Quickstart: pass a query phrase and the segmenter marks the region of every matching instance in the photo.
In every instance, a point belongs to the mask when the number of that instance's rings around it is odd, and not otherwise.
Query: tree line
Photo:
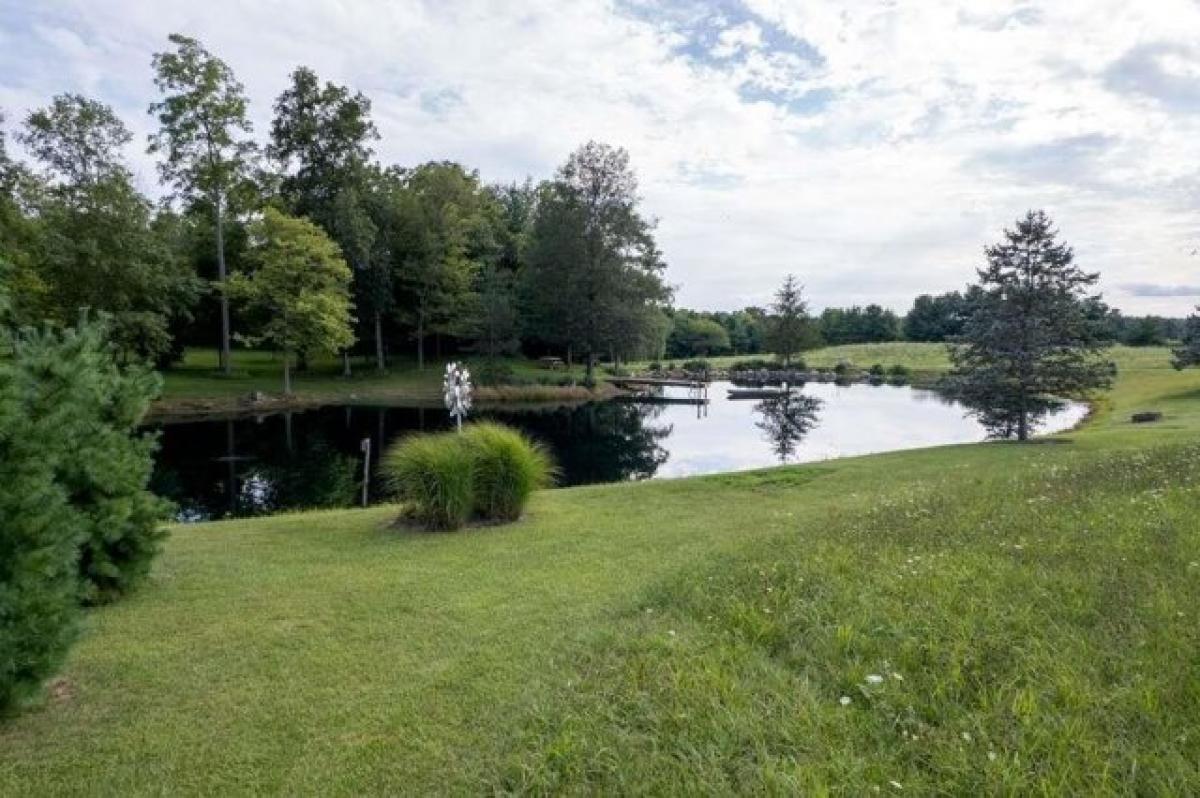
[[[285,376],[320,351],[341,354],[346,373],[358,354],[382,371],[397,351],[412,351],[422,369],[432,347],[492,354],[553,351],[592,367],[599,357],[630,358],[660,354],[668,331],[670,294],[652,222],[641,211],[636,178],[626,151],[593,141],[582,146],[546,181],[488,185],[475,170],[447,160],[409,166],[379,163],[372,148],[379,137],[367,97],[299,66],[276,101],[265,141],[255,139],[244,89],[228,65],[195,39],[172,34],[169,48],[152,56],[152,71],[160,96],[148,107],[159,126],[148,142],[167,196],[157,203],[139,191],[123,154],[133,136],[111,107],[79,94],[61,94],[22,120],[17,138],[32,157],[28,164],[9,154],[0,130],[0,253],[12,269],[8,281],[12,322],[18,326],[49,321],[68,326],[83,307],[107,314],[109,333],[124,358],[168,365],[189,345],[217,346],[222,371],[232,372],[234,342],[272,347],[283,355]]]
[[[823,345],[859,344],[904,341],[945,343],[952,341],[963,334],[974,303],[980,300],[979,288],[974,286],[961,291],[919,295],[908,312],[902,316],[877,304],[843,307],[829,307],[810,319],[813,341]],[[748,307],[731,313],[668,308],[667,314],[671,322],[666,342],[665,356],[674,359],[727,355],[753,355],[770,353],[772,349],[767,344],[774,308]],[[1088,309],[1098,323],[1098,334],[1104,342],[1136,347],[1161,346],[1184,340],[1188,328],[1188,319],[1157,316],[1128,316],[1096,299]]]

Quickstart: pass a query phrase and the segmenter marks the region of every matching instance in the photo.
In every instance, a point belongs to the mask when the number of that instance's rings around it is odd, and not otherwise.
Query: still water
[[[561,468],[561,486],[714,473],[937,445],[984,441],[985,430],[958,405],[932,391],[903,386],[809,384],[794,392],[766,398],[730,399],[730,383],[712,383],[707,405],[614,401],[550,410],[489,411],[480,415],[519,427],[549,446]],[[229,516],[249,516],[290,509],[352,505],[360,500],[362,481],[362,441],[369,438],[374,455],[404,434],[449,428],[446,413],[431,409],[343,406],[228,421],[187,422],[161,426],[160,448],[152,487],[177,503],[179,520],[196,521]],[[1050,416],[1038,431],[1050,434],[1073,426],[1085,415],[1087,406],[1072,403]],[[382,498],[373,472],[367,486],[371,501]],[[668,389],[667,400],[687,400],[686,389]]]

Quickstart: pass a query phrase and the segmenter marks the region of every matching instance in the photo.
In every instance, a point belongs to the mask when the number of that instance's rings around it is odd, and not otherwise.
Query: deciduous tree
[[[165,96],[149,107],[162,127],[150,140],[150,152],[161,154],[159,170],[163,179],[173,185],[178,195],[190,201],[206,205],[212,214],[215,234],[221,326],[220,349],[221,368],[227,374],[231,372],[231,323],[226,283],[228,276],[225,253],[225,222],[239,192],[245,191],[256,150],[254,143],[248,137],[251,129],[244,90],[227,64],[210,53],[196,39],[174,33],[168,38],[176,50],[154,54],[155,85]]]
[[[653,236],[653,225],[640,214],[636,180],[626,150],[591,141],[576,151],[540,191],[523,284],[530,333],[543,340],[584,354],[589,384],[593,380],[596,355],[619,347],[624,340],[644,337],[630,325],[651,323],[654,315],[643,311],[659,307],[670,299],[670,291],[661,278],[665,266]]]
[[[287,216],[272,208],[266,208],[261,219],[251,225],[250,272],[231,276],[229,283],[231,295],[245,303],[248,310],[262,318],[263,322],[254,334],[245,338],[252,343],[266,343],[281,352],[283,363],[284,394],[291,394],[291,360],[297,351],[337,353],[353,343],[350,291],[351,273],[336,245],[319,227],[307,220]]]

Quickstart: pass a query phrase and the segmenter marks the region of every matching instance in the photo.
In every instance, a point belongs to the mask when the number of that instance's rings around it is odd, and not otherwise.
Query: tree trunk
[[[567,366],[569,370],[573,368],[573,347],[570,345],[568,345],[566,354]]]
[[[343,352],[343,369],[342,376],[347,378],[352,376],[351,358],[349,349],[345,349]]]
[[[586,355],[585,385],[590,388],[595,385],[594,384],[595,357],[593,352],[589,350]]]
[[[221,371],[228,376],[232,373],[231,356],[231,334],[230,305],[227,290],[227,270],[225,256],[222,200],[218,195],[214,200],[215,223],[218,275],[220,295],[221,338],[219,359]]]
[[[294,448],[292,418],[292,412],[288,411],[284,413],[285,435],[285,442],[286,448],[289,453],[293,452]]]
[[[230,418],[226,423],[226,451],[229,511],[230,516],[235,514],[237,509],[237,499],[238,495],[237,486],[234,421]]]
[[[283,359],[283,378],[284,394],[290,396],[292,392],[291,379],[291,373],[290,352],[284,352]]]
[[[425,367],[424,362],[424,316],[423,311],[418,311],[417,322],[417,349],[418,369],[423,371]]]
[[[374,327],[376,368],[378,372],[383,372],[386,368],[386,364],[384,354],[382,331],[382,314],[377,310],[374,314]]]
[[[1019,413],[1018,422],[1018,431],[1017,429],[1018,440],[1023,442],[1028,440],[1029,435],[1028,418],[1028,414],[1023,410]]]

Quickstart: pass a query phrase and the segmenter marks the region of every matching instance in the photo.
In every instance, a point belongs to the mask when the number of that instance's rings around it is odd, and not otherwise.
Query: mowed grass
[[[1196,658],[1200,580],[1199,494],[1200,372],[1173,372],[1161,352],[1124,371],[1116,389],[1085,428],[1048,443],[957,446],[705,478],[539,492],[521,523],[452,534],[419,534],[390,528],[395,508],[301,514],[176,528],[149,584],[127,601],[89,613],[85,633],[45,706],[0,726],[0,794],[350,794],[522,792],[627,793],[815,792],[1185,794],[1200,791],[1200,659]],[[1129,412],[1162,409],[1163,423],[1132,426]]]

